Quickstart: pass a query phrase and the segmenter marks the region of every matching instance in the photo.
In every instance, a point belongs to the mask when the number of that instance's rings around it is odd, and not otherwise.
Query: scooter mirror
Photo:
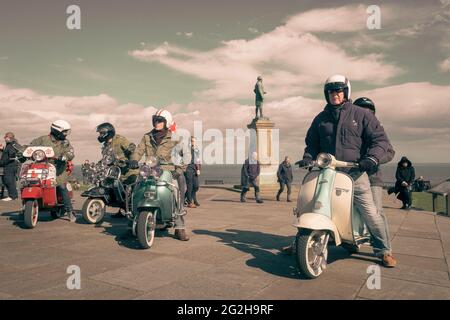
[[[319,167],[324,168],[325,168],[331,165],[332,161],[332,157],[330,154],[326,153],[321,153],[317,156],[317,160],[316,162]]]

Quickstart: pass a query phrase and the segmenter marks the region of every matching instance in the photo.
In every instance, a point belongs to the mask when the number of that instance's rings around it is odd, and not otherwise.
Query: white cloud
[[[0,127],[2,131],[14,131],[22,144],[28,143],[35,137],[47,134],[51,122],[60,118],[69,121],[72,125],[71,141],[77,154],[76,164],[88,159],[94,160],[99,158],[99,145],[96,139],[95,127],[101,122],[108,121],[115,125],[118,133],[127,137],[130,141],[138,143],[144,133],[151,130],[151,115],[156,111],[156,107],[129,103],[120,105],[115,99],[105,94],[81,97],[47,96],[28,89],[12,88],[0,84]],[[383,124],[397,152],[398,157],[405,154],[414,158],[416,162],[450,162],[450,154],[444,150],[450,150],[450,104],[450,86],[439,86],[424,82],[425,83],[410,83],[354,93],[354,97],[367,96],[374,100],[377,106],[377,116]],[[294,159],[300,158],[303,152],[305,135],[313,119],[324,107],[324,99],[311,99],[300,96],[295,96],[265,103],[264,114],[272,119],[280,130],[280,148],[281,156],[288,154]],[[241,104],[234,102],[219,102],[197,101],[184,105],[174,104],[164,107],[172,112],[179,128],[185,128],[192,131],[194,120],[203,121],[203,129],[216,128],[223,132],[227,129],[244,129],[254,116],[254,106]]]
[[[444,60],[439,63],[438,66],[442,72],[448,72],[450,69],[450,58],[448,58]]]
[[[345,6],[337,8],[323,9],[316,9],[295,15],[287,20],[286,27],[292,30],[300,32],[349,32],[367,29],[366,23],[368,15],[366,12],[367,6],[363,5],[353,5],[351,6]]]
[[[317,31],[310,22],[313,16],[318,21],[326,20],[328,14],[335,12],[329,10],[314,10],[290,18],[286,24],[250,40],[239,39],[222,42],[222,46],[209,51],[199,52],[165,43],[153,49],[134,50],[128,53],[133,57],[143,61],[160,63],[170,68],[211,82],[212,87],[207,90],[197,93],[201,98],[216,99],[236,99],[253,97],[252,88],[256,78],[260,74],[265,75],[265,82],[271,100],[285,96],[289,88],[289,95],[302,94],[321,83],[332,73],[344,73],[351,79],[380,84],[401,73],[399,68],[383,61],[383,56],[379,54],[371,54],[359,57],[349,55],[343,48],[331,42],[325,41],[310,33],[305,33],[304,29]],[[337,9],[330,22],[323,27],[322,31],[334,28],[339,31],[347,31],[349,27],[339,25],[354,25],[340,21],[345,16],[347,20],[353,18],[353,7],[344,7]]]
[[[183,36],[187,38],[192,38],[194,34],[192,33],[194,32],[177,32],[176,35],[179,36]]]

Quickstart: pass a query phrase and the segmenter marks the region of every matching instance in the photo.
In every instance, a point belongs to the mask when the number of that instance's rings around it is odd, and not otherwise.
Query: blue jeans
[[[369,179],[366,173],[363,173],[359,178],[355,180],[354,187],[354,204],[355,208],[359,213],[367,226],[372,237],[373,243],[373,250],[376,256],[380,256],[391,253],[389,240],[386,231],[387,223],[377,209],[372,192]]]
[[[385,227],[385,231],[388,239],[389,251],[391,251],[391,245],[389,237],[389,228],[387,219],[383,209],[382,196],[383,188],[380,186],[371,186],[371,189],[375,205],[384,222]]]

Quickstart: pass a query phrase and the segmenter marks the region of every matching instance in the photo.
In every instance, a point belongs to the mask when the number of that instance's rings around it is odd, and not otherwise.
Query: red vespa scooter
[[[20,178],[21,199],[22,197],[24,223],[27,228],[34,228],[37,224],[40,210],[46,210],[50,211],[52,218],[57,219],[64,215],[64,209],[62,196],[57,194],[56,167],[48,161],[56,156],[52,147],[41,147],[29,147],[23,152],[23,156],[31,160],[31,163],[26,163],[22,166]],[[69,192],[69,196],[72,200],[73,194],[71,185],[67,182],[67,188]]]

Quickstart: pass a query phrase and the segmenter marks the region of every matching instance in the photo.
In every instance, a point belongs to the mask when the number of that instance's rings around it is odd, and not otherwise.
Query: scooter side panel
[[[344,173],[337,171],[332,192],[331,200],[332,216],[332,220],[336,226],[339,231],[340,235],[343,240],[353,241],[352,218],[353,194],[353,181],[351,177]]]
[[[297,202],[297,210],[300,214],[308,212],[313,212],[315,197],[314,198],[318,178],[320,171],[310,171],[304,178],[301,187]]]

